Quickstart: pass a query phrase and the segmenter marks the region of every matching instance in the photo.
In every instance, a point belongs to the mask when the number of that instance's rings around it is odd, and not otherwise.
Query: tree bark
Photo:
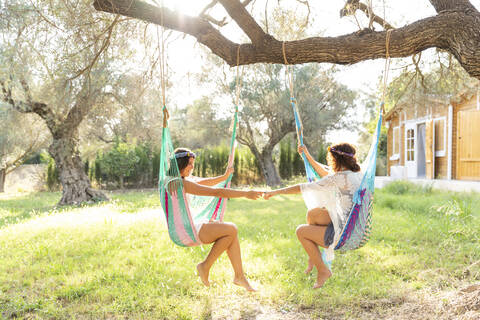
[[[223,36],[220,31],[204,19],[180,14],[171,10],[150,5],[138,0],[94,0],[94,7],[98,10],[118,14],[143,20],[194,36],[201,43],[211,49],[213,53],[221,58],[231,66],[237,65],[237,50],[240,45],[239,64],[270,63],[285,64],[282,52],[282,42],[265,32],[255,21],[238,0],[223,0],[219,1],[252,42],[242,44],[236,43]],[[429,0],[439,14],[415,22],[392,31],[387,55],[393,58],[410,56],[430,48],[437,48],[448,51],[455,56],[465,70],[473,77],[480,79],[480,13],[466,0]],[[384,58],[387,56],[386,43],[386,31],[376,32],[368,29],[364,31],[336,37],[313,37],[305,39],[285,42],[287,60],[289,64],[299,64],[311,62],[342,64],[353,64],[364,60]]]
[[[6,170],[7,169],[4,168],[0,169],[0,193],[3,193],[5,191],[4,186],[5,188],[6,171]]]
[[[54,159],[59,173],[59,177],[63,190],[62,197],[58,205],[75,205],[83,202],[107,200],[108,199],[103,192],[93,189],[89,179],[84,170],[84,165],[80,157],[78,147],[78,129],[71,129],[65,136],[58,136],[54,135],[53,141],[49,148],[49,153]]]
[[[123,175],[119,177],[119,187],[122,191],[124,188],[124,179]]]
[[[281,184],[281,179],[272,158],[272,150],[269,148],[265,148],[260,155],[260,165],[266,180],[267,185],[271,187],[275,187]]]
[[[265,179],[266,184],[271,187],[277,186],[281,184],[281,179],[275,166],[272,157],[272,151],[273,147],[266,146],[261,153],[255,145],[247,144],[247,145],[259,163],[260,168],[260,172]]]

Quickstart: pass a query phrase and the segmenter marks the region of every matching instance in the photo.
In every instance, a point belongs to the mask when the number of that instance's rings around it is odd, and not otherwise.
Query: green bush
[[[398,180],[400,181],[395,181],[387,185],[384,189],[386,192],[397,195],[410,194],[428,194],[432,193],[433,188],[433,184],[418,185],[408,181],[402,180]]]
[[[158,182],[160,155],[159,150],[148,143],[142,143],[140,144],[117,141],[111,149],[103,152],[98,152],[94,160],[90,162],[89,176],[92,181],[96,181],[98,185],[108,188],[149,188],[156,187]]]
[[[135,172],[136,168],[140,161],[140,160],[135,151],[135,146],[123,142],[117,141],[112,149],[104,153],[101,157],[101,170],[103,174],[102,177],[105,181],[112,182],[116,182],[118,187],[122,189],[124,188],[125,179]]]
[[[60,182],[59,180],[58,171],[55,162],[53,158],[50,158],[48,163],[47,170],[47,175],[46,179],[47,187],[49,191],[54,191],[59,189]]]
[[[395,181],[385,186],[384,190],[389,193],[396,195],[401,195],[409,193],[410,193],[417,188],[416,187],[413,183],[406,181]]]
[[[440,213],[447,216],[455,216],[464,218],[470,216],[472,213],[472,204],[471,199],[463,199],[454,196],[453,199],[449,200],[445,204],[438,206],[432,206],[431,209],[435,212]]]
[[[41,151],[36,153],[32,156],[23,162],[23,164],[47,164],[49,163],[51,158],[49,154],[45,151],[43,150]]]
[[[197,157],[195,164],[194,175],[203,177],[216,176],[221,175],[225,172],[229,157],[230,147],[226,145],[222,145],[211,148],[206,148],[195,150]],[[261,176],[258,164],[255,158],[248,148],[242,147],[237,147],[235,153],[234,165],[235,171],[232,181],[233,185],[240,185],[260,183],[263,180]]]

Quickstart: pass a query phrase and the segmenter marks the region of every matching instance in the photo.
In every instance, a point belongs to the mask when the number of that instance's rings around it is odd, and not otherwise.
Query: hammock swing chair
[[[163,122],[159,177],[159,190],[161,203],[166,219],[169,235],[172,241],[179,246],[188,247],[201,245],[195,225],[201,221],[223,221],[224,213],[226,209],[226,199],[208,196],[199,196],[185,193],[182,176],[181,178],[168,126],[168,122],[169,114],[165,104],[164,63],[162,57],[161,66],[161,73],[163,104]],[[237,65],[236,88],[236,98],[235,109],[232,120],[232,134],[230,142],[230,151],[228,161],[228,168],[234,164],[236,131],[238,120],[238,107],[240,87],[239,83],[238,64]],[[230,174],[227,180],[216,185],[213,187],[229,188],[234,174]],[[239,61],[240,45],[237,51],[237,62]]]
[[[384,105],[386,86],[390,62],[389,53],[389,42],[392,29],[386,31],[386,55],[385,68],[383,80],[383,91],[382,100],[379,107],[379,113],[373,140],[366,158],[361,166],[363,176],[360,185],[354,194],[352,208],[347,219],[340,236],[334,246],[332,245],[334,249],[344,251],[357,249],[365,245],[370,236],[372,224],[372,214],[377,151],[384,109]],[[282,46],[284,60],[287,70],[287,76],[289,80],[291,107],[292,106],[295,120],[298,143],[303,146],[303,128],[296,101],[293,92],[293,77],[286,57],[285,48],[285,41]],[[305,154],[302,155],[308,182],[319,181],[321,178],[307,160]],[[330,248],[322,251],[322,258],[329,269],[334,258],[333,251]]]

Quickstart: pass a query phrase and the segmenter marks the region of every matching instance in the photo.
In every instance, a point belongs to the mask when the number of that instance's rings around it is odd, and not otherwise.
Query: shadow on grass
[[[39,192],[35,193],[7,196],[0,199],[0,228],[10,225],[20,223],[29,219],[47,214],[69,211],[76,208],[81,208],[94,206],[98,206],[100,202],[86,203],[74,206],[56,206],[61,196],[61,192]],[[160,207],[158,196],[155,190],[138,190],[140,191],[118,192],[107,192],[109,199],[103,203],[113,203],[121,208],[123,212],[133,213],[142,208],[153,208]]]
[[[61,196],[59,192],[52,193],[50,192],[40,192],[38,193],[34,193],[17,196],[13,196],[6,199],[0,199],[0,228],[4,227],[8,225],[15,224],[40,215],[56,210],[56,206]]]

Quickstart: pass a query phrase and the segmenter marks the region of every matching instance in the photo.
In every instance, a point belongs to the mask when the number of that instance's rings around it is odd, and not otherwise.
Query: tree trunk
[[[100,191],[92,189],[90,181],[84,170],[84,165],[79,155],[78,146],[78,131],[74,129],[67,135],[61,137],[54,135],[53,141],[49,148],[49,153],[54,159],[58,169],[59,177],[63,191],[59,205],[75,205],[83,202],[107,200],[108,198]]]
[[[1,169],[0,170],[0,193],[3,193],[4,191],[5,182],[6,174],[6,170],[7,169],[3,168]]]
[[[261,171],[266,180],[266,184],[271,187],[275,187],[281,184],[281,179],[275,166],[272,157],[272,150],[269,148],[265,148],[262,152],[258,157],[259,162]]]

